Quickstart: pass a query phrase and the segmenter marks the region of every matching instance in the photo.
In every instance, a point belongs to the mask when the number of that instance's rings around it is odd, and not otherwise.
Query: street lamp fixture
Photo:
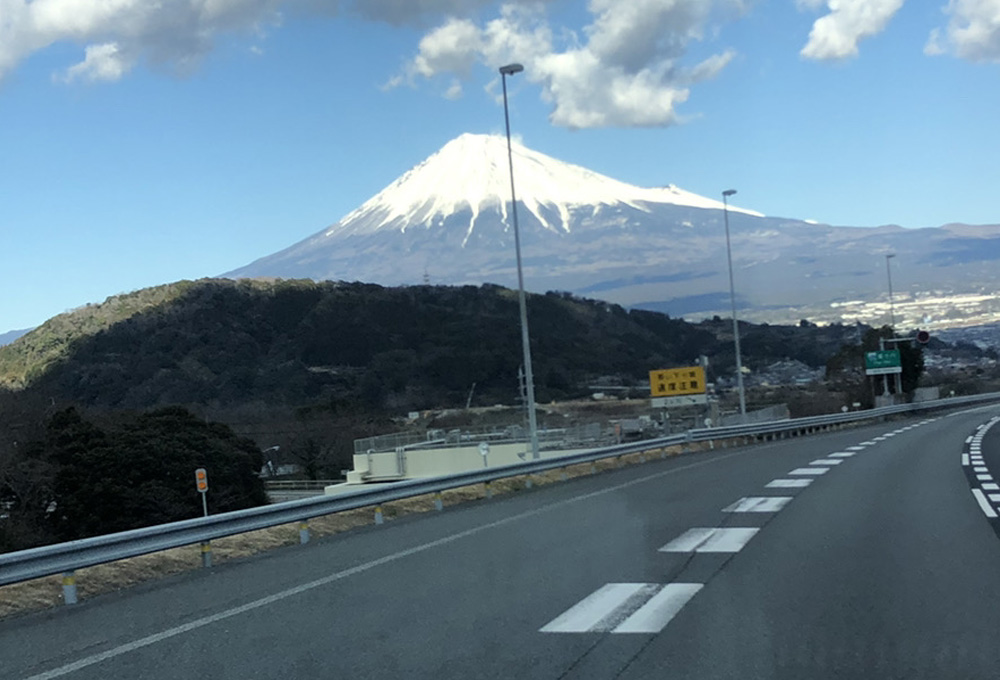
[[[519,302],[526,398],[528,413],[530,442],[533,460],[540,458],[532,367],[524,285],[514,178],[506,78],[523,71],[524,67],[517,62],[498,68],[502,77],[505,121],[512,200],[512,218],[514,234],[519,292]]]
[[[732,315],[735,349],[737,380],[741,418],[741,422],[745,422],[746,410],[745,392],[744,387],[741,354],[739,330],[735,302],[735,293],[728,214],[728,198],[737,193],[735,189],[729,189],[722,192],[724,203],[724,217],[727,252],[728,269],[730,288]]]

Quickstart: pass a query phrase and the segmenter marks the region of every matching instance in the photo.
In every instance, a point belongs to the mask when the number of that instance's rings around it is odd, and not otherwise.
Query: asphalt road
[[[908,418],[834,433],[657,461],[387,524],[89,600],[80,605],[0,622],[0,677],[11,680],[135,678],[167,679],[346,678],[700,678],[1000,678],[1000,544],[999,489],[992,489],[991,470],[1000,474],[1000,426],[976,432],[1000,411],[995,405],[948,415]]]

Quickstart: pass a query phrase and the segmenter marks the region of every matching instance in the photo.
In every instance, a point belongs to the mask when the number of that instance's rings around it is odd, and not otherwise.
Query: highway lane
[[[996,678],[1000,664],[994,633],[1000,628],[1000,545],[973,497],[959,461],[963,440],[984,415],[946,417],[918,430],[870,446],[795,501],[797,506],[781,513],[672,623],[668,634],[656,637],[620,677],[722,678],[726,677],[809,678],[861,677],[884,678]]]
[[[951,416],[906,419],[823,435],[659,461],[372,528],[99,598],[79,606],[0,623],[0,666],[4,678],[102,678],[455,677],[594,678],[691,677],[996,677],[1000,659],[989,638],[1000,622],[994,598],[1000,591],[1000,544],[971,493],[960,460],[965,438],[998,410],[993,407]],[[773,480],[808,480],[775,487]]]

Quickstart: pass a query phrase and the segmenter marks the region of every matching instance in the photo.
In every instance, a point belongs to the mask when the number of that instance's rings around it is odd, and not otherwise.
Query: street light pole
[[[895,325],[894,314],[894,306],[891,274],[890,261],[891,258],[895,257],[895,254],[885,254],[888,285],[890,313],[890,327],[894,330]]]
[[[728,197],[737,193],[735,189],[729,189],[722,192],[724,203],[724,217],[727,251],[728,268],[731,298],[732,317],[735,347],[737,379],[740,406],[741,422],[745,422],[746,406],[742,367],[740,340],[735,301],[735,292],[728,215]]]
[[[530,445],[533,459],[539,459],[540,455],[537,426],[534,389],[525,293],[519,235],[516,195],[515,191],[506,78],[524,70],[521,64],[513,63],[499,68],[502,77],[505,121],[512,202],[512,215],[515,243],[519,293],[519,301],[526,397],[528,413]]]

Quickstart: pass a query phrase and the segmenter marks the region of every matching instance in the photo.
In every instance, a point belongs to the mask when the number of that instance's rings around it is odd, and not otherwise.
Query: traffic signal
[[[196,481],[196,487],[198,492],[203,493],[207,492],[208,488],[207,472],[204,468],[200,468],[195,471]]]

